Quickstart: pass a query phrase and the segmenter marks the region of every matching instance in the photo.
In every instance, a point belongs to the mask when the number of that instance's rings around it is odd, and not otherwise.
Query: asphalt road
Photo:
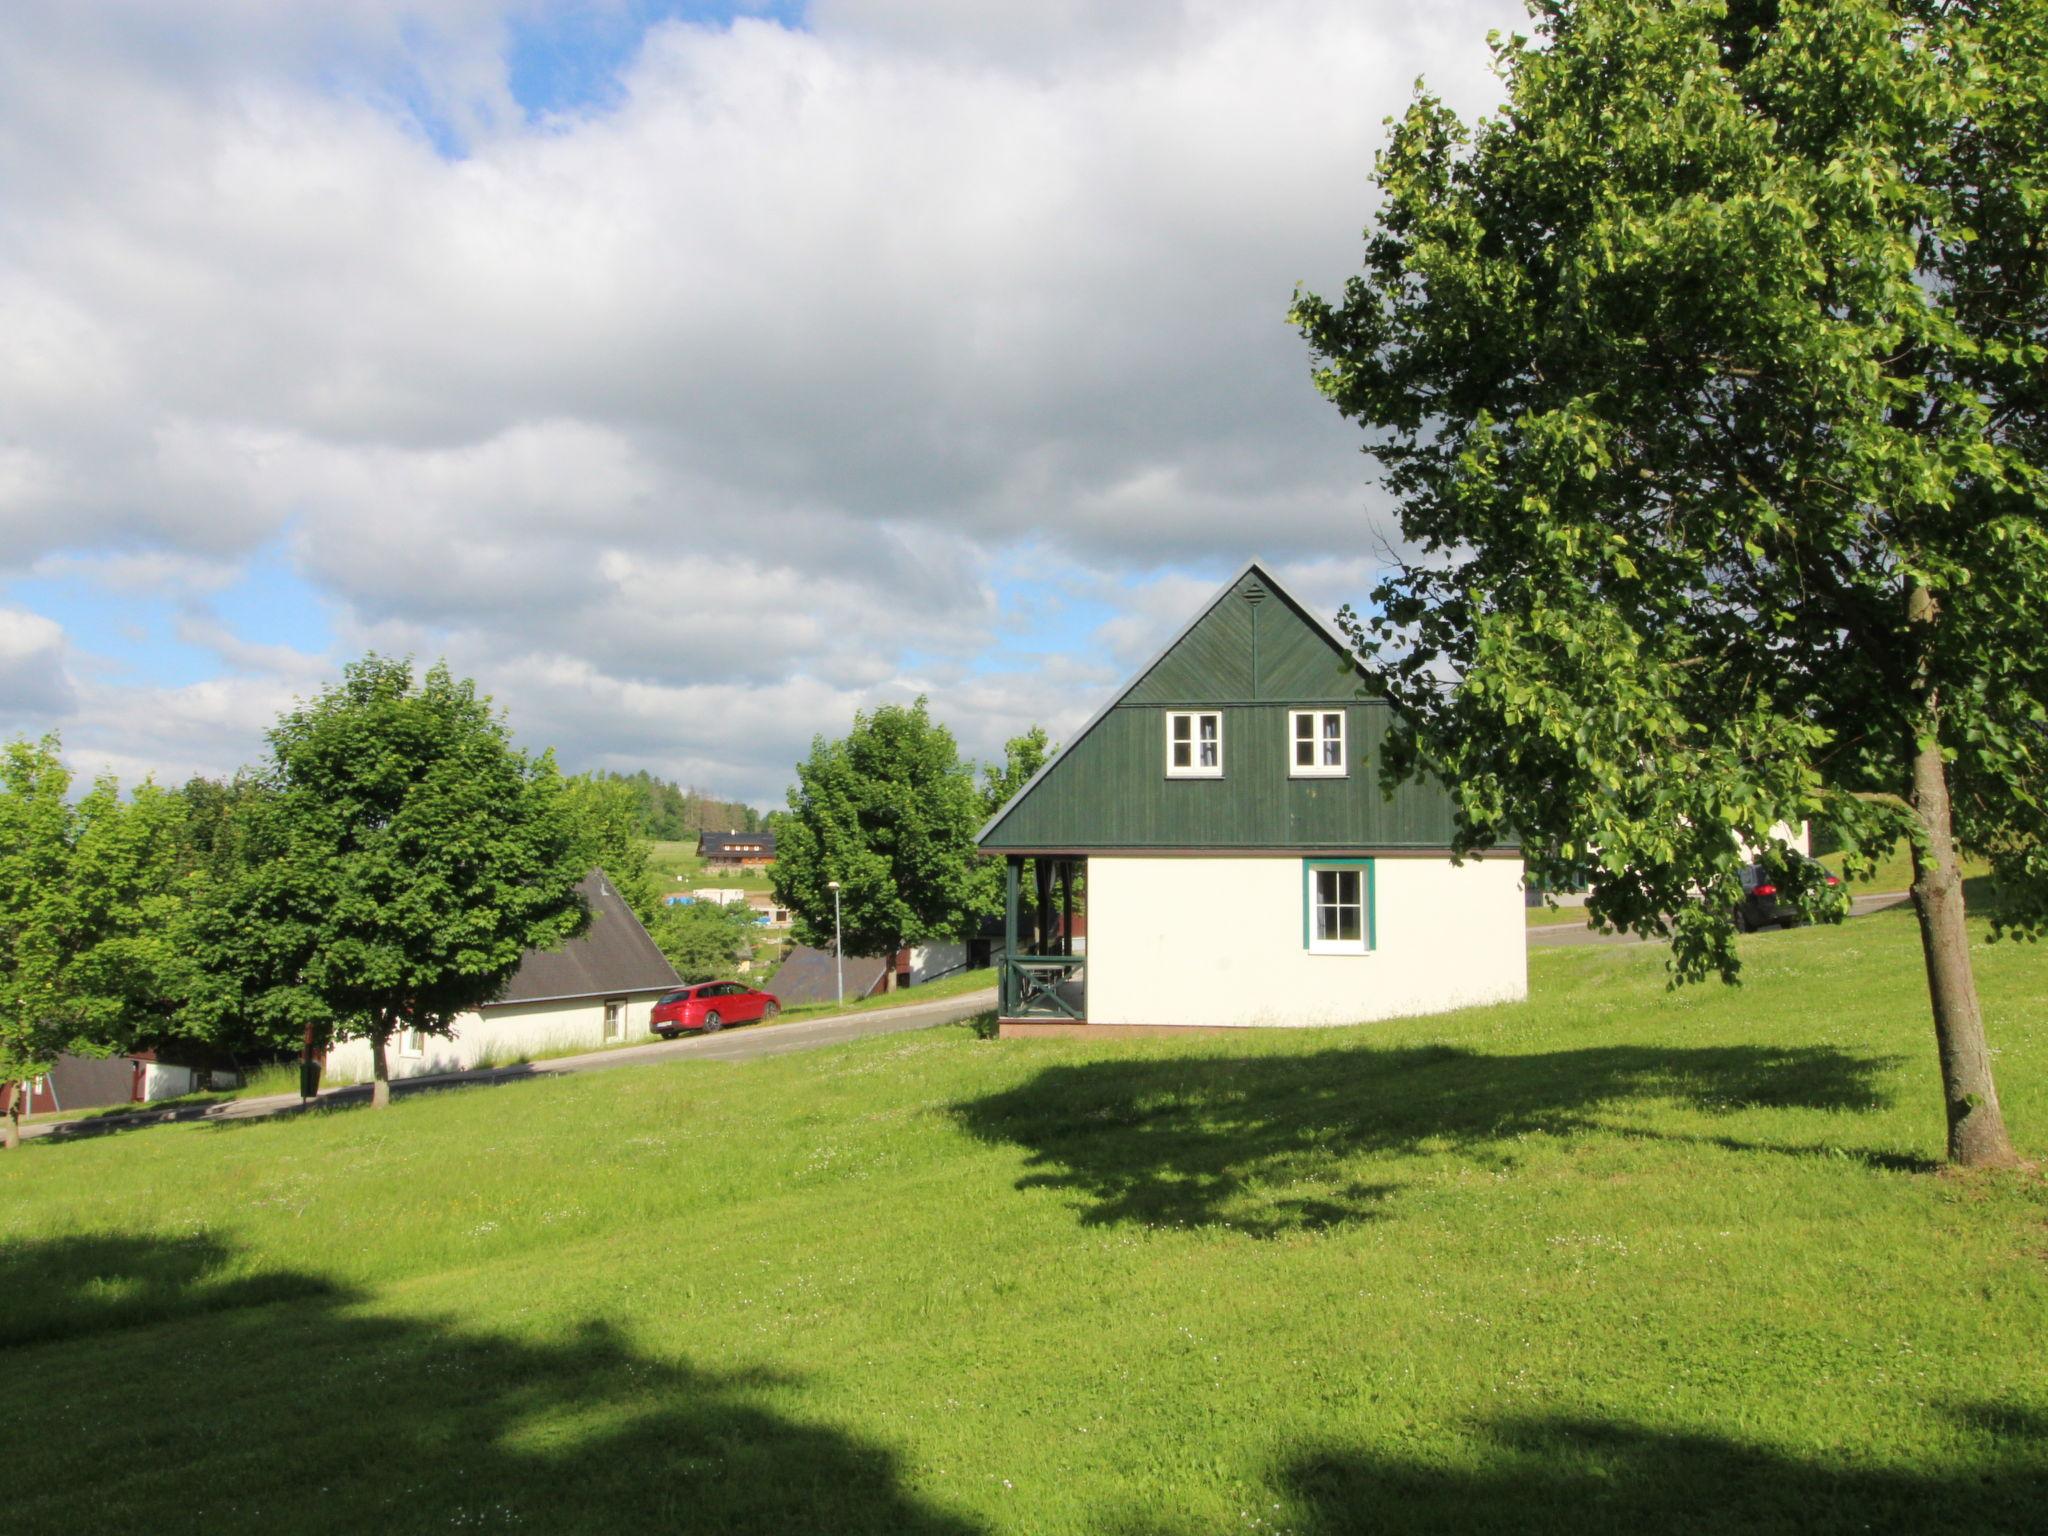
[[[686,1060],[743,1060],[823,1047],[863,1037],[920,1029],[969,1017],[993,1009],[997,994],[993,988],[929,1002],[749,1027],[500,1068],[400,1079],[392,1083],[394,1097],[458,1087],[492,1084],[549,1075],[574,1074]],[[68,1140],[157,1124],[256,1119],[301,1112],[305,1107],[295,1094],[225,1101],[201,1106],[23,1126],[23,1139],[53,1135]],[[369,1085],[324,1090],[314,1103],[327,1107],[369,1102]]]
[[[1579,924],[1560,923],[1528,929],[1529,948],[1640,944],[1648,941],[1633,933],[1603,933]],[[1854,896],[1851,903],[1851,917],[1861,917],[1909,902],[1911,893],[1902,891]]]

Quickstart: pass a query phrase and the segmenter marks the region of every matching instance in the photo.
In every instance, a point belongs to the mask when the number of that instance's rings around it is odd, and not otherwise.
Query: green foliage
[[[1006,742],[1004,760],[1001,765],[988,765],[983,768],[982,800],[984,817],[992,817],[1006,805],[1056,752],[1043,727],[1034,725],[1025,733]]]
[[[1774,822],[1828,821],[1858,874],[1901,833],[1924,836],[1905,802],[1913,753],[1932,738],[1947,756],[1959,840],[1997,868],[2006,928],[2035,933],[2048,911],[2048,241],[2048,6],[1819,1],[1798,5],[1586,0],[1539,6],[1540,38],[1495,40],[1509,106],[1471,126],[1426,93],[1415,101],[1376,164],[1383,203],[1361,273],[1336,304],[1298,292],[1293,316],[1319,357],[1318,386],[1372,436],[1411,556],[1347,622],[1402,717],[1385,763],[1390,777],[1434,770],[1458,797],[1460,850],[1519,833],[1533,878],[1562,889],[1590,879],[1596,919],[1648,931],[1674,913],[1676,975],[1733,974],[1738,837],[1763,846]],[[1824,916],[1822,895],[1792,867],[1783,881]]]
[[[973,839],[983,818],[983,795],[947,728],[932,721],[924,697],[910,707],[887,705],[856,717],[851,735],[836,742],[817,737],[788,794],[788,810],[770,818],[778,840],[773,879],[777,901],[791,909],[802,942],[828,946],[833,939],[834,904],[828,881],[840,880],[846,953],[886,955],[905,943],[962,937],[990,908],[991,881],[978,864]]]
[[[753,910],[744,901],[727,904],[701,900],[658,908],[649,926],[651,936],[685,983],[733,977],[737,960],[749,956],[758,927]]]
[[[576,776],[578,780],[618,785],[630,796],[637,835],[656,841],[693,841],[701,831],[754,831],[762,829],[764,818],[749,804],[719,798],[700,788],[685,788],[641,770],[628,774],[604,771]]]
[[[72,780],[54,735],[36,743],[15,739],[0,749],[0,1082],[40,1076],[63,1051],[102,1056],[162,1030],[192,984],[190,962],[181,942],[184,895],[184,803],[147,781],[124,803],[113,778],[103,777],[75,802],[69,798]]]
[[[585,868],[601,868],[642,923],[650,923],[656,915],[660,882],[651,866],[652,842],[643,830],[645,824],[640,789],[632,780],[609,774],[579,774],[563,780],[564,803],[578,837],[578,858]]]
[[[215,1020],[240,1016],[290,1043],[307,1027],[326,1040],[366,1033],[379,1041],[399,1026],[445,1034],[455,1016],[496,998],[528,947],[552,947],[578,934],[590,918],[577,891],[587,845],[572,818],[550,757],[532,760],[512,746],[504,723],[468,683],[437,664],[415,682],[410,662],[371,655],[347,667],[343,682],[283,716],[269,734],[271,754],[251,842],[263,856],[206,902],[196,926],[199,957],[216,984],[197,1010]]]

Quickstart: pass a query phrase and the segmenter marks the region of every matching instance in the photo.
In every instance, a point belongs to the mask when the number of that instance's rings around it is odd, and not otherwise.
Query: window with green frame
[[[1322,954],[1368,954],[1375,946],[1374,898],[1375,872],[1371,859],[1310,859],[1303,862],[1303,943],[1308,952]]]

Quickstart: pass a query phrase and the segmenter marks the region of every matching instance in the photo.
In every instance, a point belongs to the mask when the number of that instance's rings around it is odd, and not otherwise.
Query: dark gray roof
[[[834,958],[828,950],[799,945],[792,949],[766,986],[785,1008],[805,1004],[834,1002],[837,996]],[[870,994],[885,977],[885,958],[849,956],[845,957],[845,997],[852,1001]]]
[[[578,886],[593,912],[587,933],[554,951],[529,950],[497,1004],[529,1003],[544,1000],[611,996],[672,988],[680,984],[676,972],[602,870],[593,870]]]
[[[739,844],[750,852],[757,848],[761,857],[772,857],[775,852],[775,837],[773,832],[765,829],[757,832],[700,832],[699,853],[705,855],[724,853],[730,844]]]

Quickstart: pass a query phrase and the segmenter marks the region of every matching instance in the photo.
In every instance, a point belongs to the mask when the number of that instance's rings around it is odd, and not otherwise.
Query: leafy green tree
[[[839,880],[846,952],[885,955],[920,940],[961,938],[979,914],[986,892],[973,841],[982,819],[983,797],[949,730],[929,717],[927,701],[921,696],[912,707],[889,705],[856,716],[851,734],[838,742],[817,737],[788,794],[788,809],[771,818],[778,843],[772,882],[778,901],[792,910],[797,936],[807,944],[831,944],[835,909],[829,881]]]
[[[626,786],[634,800],[639,835],[656,840],[692,840],[702,831],[756,831],[763,825],[760,813],[745,803],[722,799],[698,788],[685,789],[674,782],[658,778],[643,769],[628,775],[603,771],[579,777]]]
[[[984,766],[982,791],[984,817],[992,817],[1004,807],[1043,766],[1055,752],[1045,728],[1034,725],[1026,733],[1007,740],[1003,764]]]
[[[727,904],[701,900],[661,908],[650,925],[651,936],[685,982],[697,982],[729,977],[734,973],[736,962],[750,954],[758,925],[754,911],[744,901]]]
[[[308,1029],[322,1042],[361,1034],[371,1041],[377,1105],[389,1102],[387,1043],[400,1027],[445,1035],[457,1016],[497,998],[528,947],[553,947],[582,932],[590,915],[577,890],[588,846],[572,818],[550,756],[531,759],[513,746],[501,715],[441,664],[415,680],[410,662],[371,655],[347,667],[343,682],[284,715],[272,730],[260,841],[266,856],[206,903],[195,926],[200,960],[222,984],[206,1001],[215,1014],[238,1011],[289,1039]]]
[[[54,735],[36,743],[15,739],[0,749],[0,1080],[20,1085],[47,1072],[62,1052],[104,1056],[168,1025],[193,984],[190,959],[182,944],[182,801],[147,782],[125,803],[113,778],[100,778],[75,804],[69,797],[72,781]],[[2,1133],[9,1148],[17,1143],[22,1094],[16,1092]]]
[[[1056,751],[1043,727],[1034,725],[1025,733],[1007,740],[1003,764],[983,766],[982,810],[984,822],[1003,809]],[[1031,904],[1031,926],[1038,933],[1032,947],[1040,947],[1048,933],[1051,902],[1051,868],[1029,859],[1022,861],[1019,880]],[[976,915],[1000,915],[1004,908],[1004,864],[1000,859],[979,859],[976,868],[977,894],[975,902]]]
[[[658,910],[658,880],[650,866],[651,842],[642,830],[644,809],[638,787],[630,779],[608,774],[580,774],[563,780],[565,804],[579,839],[579,858],[586,867],[602,868],[640,921],[651,924]]]
[[[1318,386],[1364,427],[1398,509],[1409,553],[1352,624],[1402,722],[1386,757],[1391,776],[1433,770],[1457,796],[1461,852],[1519,832],[1533,877],[1555,887],[1590,876],[1593,916],[1646,934],[1670,929],[1676,979],[1736,975],[1737,836],[1765,846],[1774,822],[1827,819],[1861,871],[1901,833],[1909,837],[1953,1158],[1974,1165],[2011,1159],[1971,972],[1957,849],[1983,852],[2001,883],[1995,932],[2036,936],[2048,911],[2048,709],[2048,239],[2048,6],[1932,0],[1557,0],[1536,6],[1538,39],[1494,39],[1507,107],[1473,125],[1420,94],[1376,162],[1382,204],[1358,275],[1337,303],[1298,292],[1293,315],[1319,358]],[[1809,873],[1792,863],[1783,879],[1819,910]]]

